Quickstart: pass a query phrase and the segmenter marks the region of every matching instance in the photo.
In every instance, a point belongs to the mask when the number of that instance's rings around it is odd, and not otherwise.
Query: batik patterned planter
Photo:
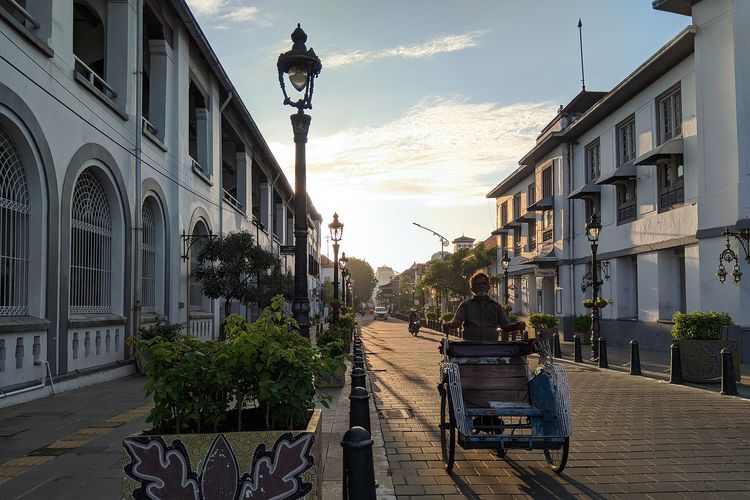
[[[681,375],[683,380],[696,383],[719,383],[721,379],[722,360],[720,351],[727,346],[732,352],[732,360],[734,367],[735,380],[740,381],[740,352],[736,341],[723,340],[676,339],[680,349],[680,355]]]
[[[124,439],[122,499],[168,499],[223,500],[272,498],[285,499],[321,499],[321,468],[322,463],[321,410],[317,409],[311,412],[311,418],[306,429],[287,431],[260,431],[219,433],[133,436]]]

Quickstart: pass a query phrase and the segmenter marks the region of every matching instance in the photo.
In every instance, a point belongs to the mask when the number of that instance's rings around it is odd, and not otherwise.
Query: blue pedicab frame
[[[447,472],[451,474],[455,461],[456,441],[464,449],[493,449],[499,458],[505,458],[508,449],[543,450],[546,461],[556,474],[561,474],[568,460],[570,436],[572,432],[572,416],[567,372],[562,364],[552,362],[549,341],[542,338],[526,341],[480,343],[474,342],[450,341],[446,335],[441,346],[443,357],[440,367],[440,430],[443,461]],[[486,372],[492,377],[492,365],[519,375],[513,379],[500,377],[496,380],[486,380],[482,386],[499,388],[501,394],[506,382],[513,383],[518,390],[509,393],[523,394],[522,382],[525,376],[527,396],[488,402],[478,405],[467,404],[460,375],[471,368],[474,374]],[[541,352],[544,361],[529,378],[526,355]]]

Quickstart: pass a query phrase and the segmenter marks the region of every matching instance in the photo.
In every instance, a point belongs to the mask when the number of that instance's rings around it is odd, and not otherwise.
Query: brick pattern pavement
[[[420,498],[490,498],[510,496],[539,498],[564,497],[611,498],[750,498],[750,401],[648,379],[571,363],[566,363],[571,385],[574,423],[569,462],[561,477],[549,470],[541,450],[513,450],[504,461],[488,451],[457,449],[453,476],[443,470],[438,429],[439,398],[436,388],[440,355],[437,350],[440,335],[424,330],[416,338],[407,333],[407,323],[392,319],[387,322],[362,322],[362,334],[374,402],[381,416],[380,423],[396,495],[399,499]],[[389,410],[406,410],[406,418],[400,417]]]

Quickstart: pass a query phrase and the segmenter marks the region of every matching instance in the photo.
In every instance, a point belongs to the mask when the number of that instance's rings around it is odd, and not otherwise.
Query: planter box
[[[681,376],[685,381],[697,383],[720,383],[722,363],[721,356],[721,350],[726,347],[732,348],[732,359],[734,367],[735,380],[740,381],[740,352],[737,341],[727,340],[714,340],[681,339],[674,341],[679,345],[680,353]]]
[[[345,386],[345,381],[346,365],[341,365],[336,371],[333,375],[321,377],[319,380],[316,380],[316,388],[341,388]]]
[[[244,498],[299,498],[320,499],[322,492],[322,462],[321,409],[311,411],[311,417],[306,429],[286,431],[259,431],[220,433],[130,436],[123,441],[123,460],[124,472],[121,499],[145,498],[191,498],[209,500]]]

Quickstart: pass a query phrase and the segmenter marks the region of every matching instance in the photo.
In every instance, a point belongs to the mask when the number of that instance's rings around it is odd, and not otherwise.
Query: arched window
[[[190,249],[190,308],[196,310],[209,310],[210,304],[202,292],[201,283],[193,277],[192,272],[202,263],[197,259],[206,241],[209,236],[209,232],[205,223],[199,220],[195,225],[192,232],[194,242]]]
[[[11,136],[6,129],[0,126],[0,316],[19,315],[28,315],[29,246],[29,221],[30,209],[28,185],[22,159]]]
[[[111,312],[112,264],[112,216],[105,192],[101,184],[90,170],[85,170],[78,179],[74,189],[72,203],[70,284],[70,314],[105,313]]]
[[[142,311],[147,313],[156,312],[156,262],[158,247],[157,225],[151,201],[146,200],[143,204],[142,209],[142,239],[141,243],[142,263],[142,303],[141,305]]]

